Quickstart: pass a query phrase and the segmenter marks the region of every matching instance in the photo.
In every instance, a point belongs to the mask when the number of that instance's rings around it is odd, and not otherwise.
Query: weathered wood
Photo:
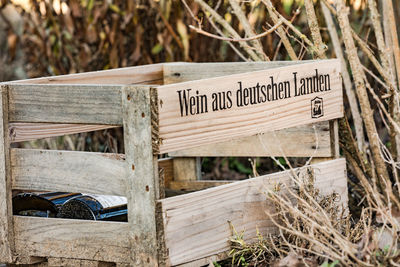
[[[334,121],[330,121],[331,137],[331,143],[332,157],[334,158],[338,158],[340,157],[339,140],[339,131],[338,120],[332,120]]]
[[[239,138],[215,144],[201,146],[197,147],[168,153],[172,157],[186,157],[190,156],[207,157],[225,157],[229,156],[244,157],[258,157],[277,156],[298,157],[329,157],[334,155],[331,146],[331,136],[329,122],[321,122],[310,125],[307,125],[284,129],[276,131],[264,133],[260,135]]]
[[[8,86],[0,86],[1,91],[0,92],[0,222],[0,262],[5,262],[10,263],[13,261],[14,241],[12,214],[12,196],[10,171],[9,140],[7,131],[8,127]]]
[[[131,254],[130,252],[131,265],[136,266],[156,266],[158,262],[157,250],[158,246],[156,226],[156,199],[159,195],[159,186],[157,164],[157,157],[153,156],[152,143],[152,130],[151,123],[152,117],[150,87],[125,87],[122,94],[124,138],[126,159],[126,194],[128,201],[129,238],[131,242]]]
[[[206,265],[210,267],[210,263],[211,264],[213,264],[213,262],[217,262],[221,260],[227,259],[229,257],[228,252],[224,252],[216,255],[211,256],[197,260],[182,264],[176,265],[178,267],[191,267],[206,266]],[[211,265],[212,266],[214,265]]]
[[[18,254],[20,255],[16,255],[15,262],[17,265],[17,266],[22,264],[27,265],[34,266],[42,263],[46,263],[46,258],[42,257],[29,256]]]
[[[162,207],[165,229],[166,243],[169,250],[169,255],[172,266],[197,260],[230,250],[228,239],[232,235],[229,222],[234,226],[237,232],[244,231],[244,239],[248,242],[255,238],[258,230],[261,234],[274,233],[277,229],[265,213],[271,212],[273,207],[267,202],[265,193],[268,188],[272,190],[277,183],[288,185],[290,188],[294,183],[290,176],[291,171],[285,171],[216,187],[180,196],[160,200]],[[317,164],[311,166],[314,173],[315,187],[320,189],[322,194],[327,194],[335,191],[341,195],[341,203],[347,205],[347,180],[345,174],[346,164],[344,159],[338,159]],[[307,170],[303,168],[303,173]]]
[[[115,263],[99,261],[85,260],[75,259],[59,258],[55,258],[52,257],[48,258],[48,267],[58,266],[69,267],[114,267]]]
[[[158,168],[163,171],[164,179],[164,185],[165,187],[169,187],[169,183],[174,180],[174,167],[173,163],[174,159],[172,158],[164,158],[158,160]]]
[[[170,185],[169,188],[173,190],[194,191],[202,190],[205,189],[213,187],[231,183],[235,181],[231,180],[230,181],[224,180],[198,180],[196,181],[171,181],[169,185]]]
[[[111,84],[109,85],[123,84],[127,85],[132,84],[163,84],[163,64],[151,64],[153,65],[148,65],[101,71],[83,73],[48,77],[8,82],[12,84],[70,84],[88,84],[92,85],[97,84],[104,85]],[[15,142],[28,141],[48,137],[92,131],[101,130],[113,127],[108,125],[87,125],[65,124],[24,124],[12,123],[10,126],[10,132],[11,142]]]
[[[26,255],[31,255],[43,257],[55,257],[85,259],[112,262],[125,262],[129,261],[129,255],[131,250],[128,235],[128,224],[116,222],[100,222],[77,220],[46,218],[30,217],[14,216],[15,236],[15,240],[16,252]]]
[[[38,150],[34,149],[11,149],[12,189],[21,189],[41,191],[77,192],[99,194],[125,196],[125,183],[124,178],[126,174],[125,161],[123,155],[118,154],[85,152],[67,151]]]
[[[10,142],[16,142],[29,141],[38,139],[43,138],[53,137],[79,133],[102,130],[117,127],[110,125],[94,125],[72,124],[62,124],[40,123],[9,123],[9,134]]]
[[[13,122],[34,122],[57,123],[105,124],[110,125],[122,125],[121,106],[121,90],[122,86],[100,85],[35,85],[13,84],[9,86],[9,120]]]
[[[281,61],[259,62],[241,62],[207,63],[168,63],[163,65],[164,80],[164,84],[170,84],[198,80],[202,79],[229,75],[269,69],[300,64],[316,61],[311,60],[309,61]]]
[[[339,118],[343,115],[343,108],[340,72],[340,65],[338,60],[325,60],[316,62],[296,65],[270,70],[265,70],[249,73],[232,75],[176,84],[162,86],[158,87],[159,125],[160,153],[164,153],[212,143],[216,143],[240,137],[250,136],[255,134]],[[273,101],[238,107],[236,95],[240,88],[255,87],[258,82],[265,86],[271,86],[273,78],[275,83],[281,82],[280,100]],[[299,88],[299,82],[300,78],[312,77],[316,74],[316,70],[326,78],[326,87],[331,89],[295,96],[294,84]],[[213,111],[212,104],[212,93],[219,93],[227,95],[231,91],[231,108],[222,110]],[[198,97],[193,98],[195,104],[197,100],[200,105],[192,107],[195,115],[186,115],[183,94],[184,90],[187,95],[190,88],[192,96],[196,96],[198,90]],[[316,97],[323,98],[323,113],[319,116],[313,116],[312,104]],[[293,72],[298,76],[295,84]],[[268,96],[273,100],[270,89]],[[199,96],[206,95],[208,100]],[[207,104],[200,108],[202,102]],[[320,81],[315,83],[321,85]],[[181,95],[179,99],[179,91]]]
[[[9,82],[15,84],[82,84],[90,84],[105,85],[109,84],[114,85],[120,84],[121,85],[144,84],[162,84],[163,80],[163,64],[150,64],[152,65],[147,65],[114,69],[110,70],[99,71],[65,75],[47,77],[15,81]]]
[[[175,157],[173,161],[173,170],[174,174],[173,176],[175,181],[188,181],[199,180],[201,177],[201,169],[200,158],[191,158]]]

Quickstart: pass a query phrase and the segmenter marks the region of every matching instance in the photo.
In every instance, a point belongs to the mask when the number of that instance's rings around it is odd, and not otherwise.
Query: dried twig
[[[335,0],[335,4],[338,11],[337,13],[340,27],[342,31],[344,41],[350,65],[352,70],[356,88],[356,90],[362,112],[362,116],[364,121],[370,143],[371,150],[379,179],[384,180],[388,180],[388,175],[385,164],[380,155],[380,146],[379,141],[377,138],[377,131],[372,111],[363,77],[364,75],[358,56],[353,37],[351,28],[348,17],[348,10],[343,1],[344,0]]]
[[[246,33],[246,36],[250,38],[255,37],[256,35],[253,30],[252,27],[238,3],[238,0],[229,0],[230,5],[233,9],[234,13],[239,20],[243,27]],[[254,47],[257,53],[262,59],[266,61],[270,61],[270,60],[263,50],[263,47],[258,37],[253,39],[250,39],[250,40]]]
[[[323,43],[322,38],[320,32],[319,25],[316,16],[314,8],[314,4],[312,0],[304,0],[305,7],[307,15],[308,21],[309,26],[314,44],[315,50],[318,58],[322,59],[326,59],[325,50],[326,52],[327,46]]]
[[[273,32],[282,24],[282,21],[279,21],[278,24],[277,24],[268,30],[263,33],[256,35],[251,36],[253,37],[241,38],[237,39],[224,37],[213,34],[210,33],[205,31],[200,28],[197,28],[192,25],[189,26],[189,28],[196,31],[197,33],[220,40],[232,42],[237,42],[250,41],[258,39],[264,37]]]
[[[356,96],[354,92],[352,84],[349,73],[347,70],[347,65],[343,53],[341,43],[340,43],[338,34],[331,15],[325,3],[321,1],[321,6],[323,13],[328,29],[337,58],[340,60],[342,69],[342,75],[346,94],[349,101],[351,113],[354,121],[356,135],[358,147],[361,152],[365,146],[365,137],[364,133],[362,120],[359,109]]]
[[[229,23],[225,20],[213,9],[205,2],[202,0],[195,0],[195,2],[199,4],[205,11],[209,12],[215,21],[219,24],[230,34],[231,34],[234,38],[239,39],[241,38],[239,34],[235,31]],[[249,46],[246,42],[239,42],[239,44],[253,60],[257,61],[261,60],[257,54]]]

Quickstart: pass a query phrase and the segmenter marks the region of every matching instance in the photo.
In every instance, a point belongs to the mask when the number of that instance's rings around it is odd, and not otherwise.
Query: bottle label
[[[95,199],[101,204],[104,209],[108,208],[127,204],[127,198],[125,197],[119,196],[101,195],[87,194],[83,194],[86,196],[87,196],[91,197]]]

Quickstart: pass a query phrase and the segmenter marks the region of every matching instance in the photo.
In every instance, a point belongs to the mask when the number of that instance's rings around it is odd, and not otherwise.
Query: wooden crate
[[[142,266],[171,265],[200,265],[226,256],[229,246],[227,239],[231,234],[228,221],[236,225],[238,229],[246,229],[246,239],[254,238],[256,226],[263,233],[274,231],[273,225],[259,210],[269,210],[261,189],[273,186],[275,181],[291,184],[290,172],[283,172],[234,183],[229,182],[198,181],[198,156],[278,156],[328,158],[338,158],[337,124],[335,120],[343,115],[340,63],[336,60],[302,62],[225,63],[186,63],[160,64],[54,77],[34,79],[1,84],[1,92],[0,163],[0,262],[23,264],[43,263],[49,265],[106,265],[112,264]],[[126,196],[128,200],[128,223],[74,220],[12,216],[11,198],[12,190],[36,190],[91,193],[109,195]],[[122,126],[124,131],[125,155],[88,152],[23,149],[9,148],[12,142],[104,129]],[[346,189],[345,163],[342,158],[312,165],[316,179],[316,186],[327,193],[335,190],[342,194],[343,203],[347,202]],[[294,72],[297,79],[314,76],[317,71],[320,78],[315,80],[322,89],[322,78],[329,79],[329,89],[296,96],[294,89]],[[271,83],[270,92],[265,84],[266,102],[244,105],[246,98],[238,89],[254,86],[258,83]],[[165,186],[175,189],[201,189],[218,185],[217,187],[176,197],[163,199]],[[231,107],[222,111],[222,104],[213,109],[212,100],[214,93],[222,95],[231,94]],[[317,98],[323,99],[323,113],[313,117],[313,102]],[[188,116],[182,92],[193,94],[195,100],[189,100]],[[171,160],[158,160],[159,155],[167,153],[174,158],[175,164],[171,165]],[[274,78],[277,85],[277,101],[272,95]],[[236,105],[234,95],[240,96],[243,106]],[[207,106],[202,105],[203,95],[207,96]]]

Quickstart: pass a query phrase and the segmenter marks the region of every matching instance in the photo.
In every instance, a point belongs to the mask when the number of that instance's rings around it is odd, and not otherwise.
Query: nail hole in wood
[[[150,186],[146,185],[146,191],[149,192],[149,187]]]
[[[131,99],[131,97],[128,93],[127,98],[127,100],[130,101]]]
[[[132,172],[135,168],[134,164],[133,163],[132,166]]]
[[[143,119],[145,117],[145,115],[142,111],[141,117],[142,116]]]

